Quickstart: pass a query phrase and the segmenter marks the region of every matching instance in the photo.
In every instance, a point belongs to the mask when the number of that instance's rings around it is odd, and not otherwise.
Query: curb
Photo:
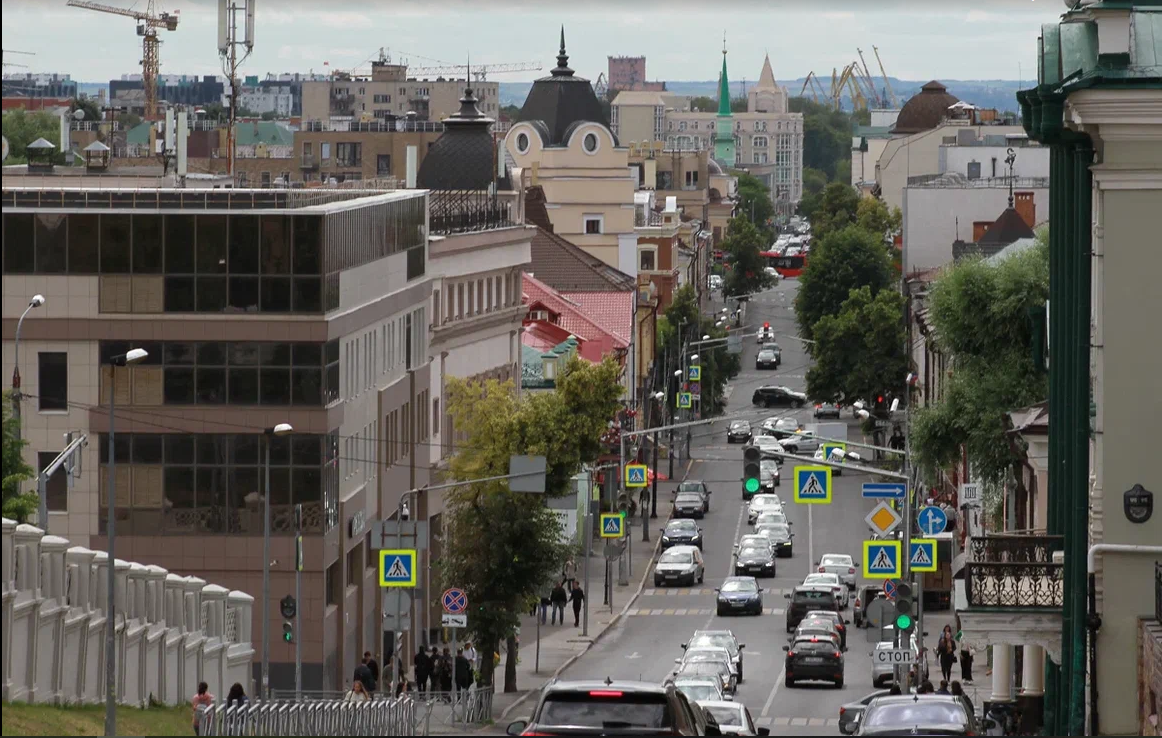
[[[548,684],[556,679],[569,667],[584,655],[614,627],[631,607],[644,589],[654,561],[658,555],[661,539],[659,534],[654,545],[653,551],[637,589],[622,608],[599,634],[595,636],[584,649],[568,659],[553,673],[551,677],[543,682],[535,689],[529,690],[500,713],[499,720],[504,721],[511,712],[521,705],[532,695],[538,693]]]

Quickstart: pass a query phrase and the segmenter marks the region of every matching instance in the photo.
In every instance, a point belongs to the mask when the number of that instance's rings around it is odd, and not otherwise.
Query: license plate
[[[742,602],[733,602],[730,604],[734,607],[742,607],[746,604]]]
[[[666,574],[665,577],[667,579],[677,579],[679,575],[673,574]]]
[[[809,664],[822,664],[824,661],[824,659],[820,657],[807,657],[802,661]]]

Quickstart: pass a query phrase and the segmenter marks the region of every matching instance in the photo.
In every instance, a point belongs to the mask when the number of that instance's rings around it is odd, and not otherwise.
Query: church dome
[[[561,145],[567,140],[570,127],[577,122],[596,122],[608,128],[609,122],[591,84],[587,79],[575,76],[574,70],[568,67],[568,56],[565,49],[564,31],[562,26],[557,64],[548,76],[535,80],[518,117],[518,121],[540,121],[544,123],[548,136],[543,144],[551,146]]]
[[[433,144],[425,156],[417,175],[417,186],[424,189],[439,190],[485,190],[492,184],[496,170],[495,151],[492,135],[489,130],[493,120],[483,115],[478,108],[472,91],[469,87],[461,101],[461,108],[456,114],[443,120],[445,131]]]
[[[948,116],[948,107],[960,101],[957,97],[947,92],[947,88],[938,81],[931,81],[922,87],[920,93],[910,98],[900,111],[894,127],[891,131],[892,134],[911,134],[935,128]]]

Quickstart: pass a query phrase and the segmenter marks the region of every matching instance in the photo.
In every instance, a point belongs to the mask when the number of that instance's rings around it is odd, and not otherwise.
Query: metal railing
[[[907,180],[907,187],[938,188],[988,188],[1007,189],[1011,183],[1014,188],[1049,188],[1049,177],[1014,177],[970,178],[957,172],[947,172],[940,174],[933,174],[910,176]]]
[[[483,190],[442,190],[431,192],[429,196],[430,220],[430,232],[434,234],[448,234],[483,231],[514,226],[513,213],[513,203]]]
[[[315,700],[299,702],[281,701],[251,702],[242,706],[217,705],[210,708],[201,708],[200,736],[409,736],[426,734],[426,708],[407,697],[399,699],[383,699],[358,703],[339,700]]]
[[[968,562],[965,566],[965,587],[969,608],[1061,608],[1063,604],[1063,564],[1047,563],[1018,563]]]
[[[458,692],[413,692],[410,696],[415,700],[426,703],[431,711],[431,716],[440,724],[455,726],[460,725],[483,724],[492,719],[493,689],[474,687],[468,690],[462,690]]]
[[[380,132],[384,133],[397,132],[444,132],[444,123],[437,121],[425,121],[401,119],[376,121],[346,121],[332,120],[324,121],[314,120],[302,122],[302,131],[307,132]]]
[[[975,537],[969,538],[967,550],[971,561],[985,563],[1052,563],[1053,553],[1063,549],[1063,536],[1002,534]]]

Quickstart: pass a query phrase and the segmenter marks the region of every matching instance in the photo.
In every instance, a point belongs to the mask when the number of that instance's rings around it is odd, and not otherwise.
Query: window
[[[302,145],[302,155],[304,159],[310,159],[313,155],[313,142],[309,141],[304,141]]]
[[[127,215],[106,215],[100,217],[101,246],[100,251],[100,265],[102,273],[129,273],[131,262],[131,217]]]
[[[320,142],[321,154],[321,159],[324,161],[330,161],[331,157],[331,142]]]
[[[67,352],[39,352],[38,355],[39,369],[38,385],[39,411],[68,411],[68,369]]]
[[[588,235],[595,235],[603,233],[603,216],[584,216],[584,233]]]
[[[35,219],[35,245],[36,249],[35,264],[36,273],[55,274],[66,273],[67,269],[66,257],[67,247],[67,217],[62,214],[36,214]]]
[[[519,153],[523,154],[528,152],[530,144],[529,136],[526,133],[522,132],[518,134],[516,141],[516,146]]]
[[[639,271],[655,271],[657,267],[656,264],[656,249],[651,248],[649,249],[643,249],[639,251]]]
[[[342,580],[339,568],[341,563],[337,561],[327,567],[325,574],[325,587],[326,605],[331,606],[338,605],[342,598]]]
[[[360,545],[357,545],[347,553],[346,561],[347,577],[347,586],[352,587],[358,586],[361,577],[363,572],[362,559],[362,550]]]
[[[381,177],[386,177],[391,175],[391,154],[379,154],[377,157],[377,175]]]
[[[596,152],[599,146],[599,139],[595,133],[588,133],[584,136],[583,143],[583,148],[587,153],[592,154]]]
[[[361,167],[361,143],[345,143],[341,142],[336,145],[336,165],[342,167]]]
[[[683,131],[687,130],[687,122],[685,121],[680,121],[679,124],[679,131]]]
[[[753,164],[764,164],[768,163],[768,156],[767,152],[753,152]]]
[[[46,493],[47,509],[51,512],[66,512],[68,492],[67,485],[67,472],[63,466],[53,473],[49,478],[46,485]],[[45,452],[38,452],[38,468],[42,473],[50,463],[55,460],[59,452],[53,451]],[[43,520],[40,526],[44,526]]]
[[[685,173],[686,187],[698,187],[698,170],[690,170]]]
[[[752,147],[757,148],[763,149],[768,147],[768,136],[757,136],[757,135],[752,138]]]

